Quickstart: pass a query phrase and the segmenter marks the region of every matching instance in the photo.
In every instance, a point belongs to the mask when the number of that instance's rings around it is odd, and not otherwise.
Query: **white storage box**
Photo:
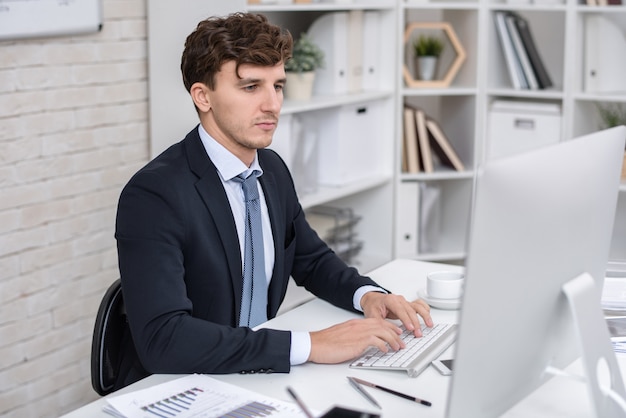
[[[303,117],[305,131],[317,132],[318,160],[318,180],[320,185],[331,186],[342,186],[352,182],[380,175],[384,168],[385,154],[384,145],[387,138],[382,138],[380,120],[384,119],[382,114],[383,108],[380,101],[372,101],[367,103],[347,105],[308,113]]]
[[[550,103],[512,101],[497,100],[492,103],[489,115],[487,154],[487,159],[502,157],[508,155],[559,142],[561,134],[561,110],[559,105]]]

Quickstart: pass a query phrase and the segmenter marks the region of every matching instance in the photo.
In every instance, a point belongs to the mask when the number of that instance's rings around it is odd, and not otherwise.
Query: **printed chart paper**
[[[192,417],[205,418],[237,416],[256,417],[306,417],[296,404],[266,397],[258,393],[229,384],[204,375],[194,374],[145,389],[107,399],[108,404],[103,408],[105,412],[117,417],[136,418],[185,418]]]

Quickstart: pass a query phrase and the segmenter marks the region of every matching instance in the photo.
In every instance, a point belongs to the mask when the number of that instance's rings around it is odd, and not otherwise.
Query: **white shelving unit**
[[[407,50],[403,43],[404,29],[410,22],[451,22],[467,54],[467,59],[450,87],[439,89],[408,88],[399,72],[397,77],[398,109],[407,104],[423,108],[427,114],[437,119],[460,155],[468,171],[464,173],[443,171],[427,174],[405,174],[397,167],[399,187],[414,183],[418,185],[415,189],[438,189],[435,215],[425,220],[426,210],[419,211],[422,205],[432,205],[420,194],[416,211],[417,225],[410,220],[406,210],[396,218],[396,255],[431,260],[451,260],[462,261],[465,256],[468,225],[473,188],[473,172],[485,158],[490,104],[497,100],[528,100],[559,105],[562,111],[560,140],[565,140],[601,129],[595,103],[617,102],[626,104],[626,92],[594,94],[584,92],[584,16],[597,13],[609,16],[626,32],[626,6],[590,6],[579,4],[578,0],[511,2],[484,0],[462,2],[454,1],[400,1],[399,8],[399,27],[397,31],[401,65],[408,62]],[[551,88],[544,90],[516,90],[512,86],[494,23],[494,13],[501,10],[515,11],[529,21],[538,48],[554,84]],[[622,186],[620,194],[611,252],[611,259],[626,259],[626,186]],[[400,113],[396,117],[397,155],[401,156],[403,117]],[[417,201],[398,193],[398,205]],[[406,229],[417,227],[417,234]],[[424,246],[423,238],[433,242]],[[428,225],[428,219],[434,219],[434,225]],[[407,252],[407,248],[415,248],[413,252]]]
[[[399,9],[398,47],[401,63],[412,71],[411,39],[404,43],[405,29],[409,23],[446,22],[451,25],[466,53],[466,58],[450,85],[444,88],[412,88],[407,86],[402,74],[398,75],[398,110],[407,105],[423,109],[426,114],[438,122],[465,166],[465,171],[459,172],[436,166],[434,172],[413,174],[399,172],[398,181],[402,192],[398,194],[397,205],[404,208],[409,203],[407,210],[402,210],[403,216],[396,217],[396,256],[438,261],[455,261],[464,259],[473,190],[474,170],[479,160],[480,142],[475,139],[480,138],[482,130],[481,113],[484,88],[481,84],[481,69],[485,60],[484,49],[479,49],[485,30],[481,17],[484,12],[478,2],[433,2],[401,1]],[[399,162],[402,154],[403,131],[404,121],[400,111],[396,116],[397,150]],[[416,222],[407,220],[411,212],[415,212]],[[445,38],[443,31],[438,36]]]

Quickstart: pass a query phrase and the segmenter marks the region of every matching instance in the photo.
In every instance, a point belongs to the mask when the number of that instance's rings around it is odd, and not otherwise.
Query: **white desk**
[[[431,366],[416,378],[409,378],[405,372],[351,370],[347,363],[335,365],[306,364],[294,367],[289,374],[229,375],[211,375],[213,377],[275,398],[292,401],[284,388],[291,385],[309,407],[322,411],[329,409],[332,405],[341,405],[362,410],[381,413],[383,417],[401,417],[405,416],[444,417],[449,382],[451,378],[439,375]],[[513,418],[542,417],[589,417],[593,415],[588,393],[585,385],[569,379],[552,379],[509,411],[505,416]],[[409,299],[416,299],[418,290],[425,286],[426,274],[430,271],[444,269],[459,270],[460,267],[408,260],[396,260],[369,273],[371,277],[383,286],[395,293],[402,294]],[[306,303],[268,322],[265,326],[277,329],[317,330],[358,316],[337,308],[323,301],[317,299]],[[420,405],[375,389],[367,389],[382,407],[382,411],[376,409],[351,387],[346,378],[349,374],[432,402],[432,408]],[[110,416],[101,412],[106,400],[102,398],[64,416],[68,418]],[[175,375],[153,375],[118,392],[122,393],[147,387],[181,376]],[[432,309],[431,313],[435,322],[458,322],[458,312]],[[582,368],[577,361],[568,370],[582,375]],[[623,375],[626,370],[626,357],[617,356]],[[442,357],[451,356],[452,347]],[[476,383],[480,385],[480,376],[476,376]]]

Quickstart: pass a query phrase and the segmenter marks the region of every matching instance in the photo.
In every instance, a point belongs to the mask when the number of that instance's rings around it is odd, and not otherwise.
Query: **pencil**
[[[389,393],[418,403],[429,407],[432,406],[432,403],[428,401],[396,391],[376,384],[369,382],[363,380],[355,377],[352,377],[353,380],[363,385],[374,388],[382,390]]]

